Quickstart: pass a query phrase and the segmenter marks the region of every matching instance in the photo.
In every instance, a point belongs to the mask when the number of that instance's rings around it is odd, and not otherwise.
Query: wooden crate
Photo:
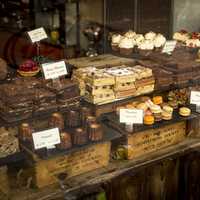
[[[186,122],[184,121],[185,122],[180,122],[173,124],[164,126],[164,127],[156,129],[150,129],[142,132],[138,132],[133,134],[129,134],[127,137],[127,158],[129,159],[133,159],[140,156],[159,150],[170,145],[173,145],[178,143],[182,141],[186,138]]]
[[[28,163],[31,168],[29,168],[29,176],[32,176],[34,185],[39,188],[58,182],[58,176],[61,174],[66,174],[66,178],[67,178],[85,173],[108,165],[110,156],[110,149],[111,145],[110,142],[104,142],[102,143],[94,144],[81,149],[66,155],[60,155],[52,158],[46,159],[40,159],[37,155],[32,153],[23,147],[28,159]]]

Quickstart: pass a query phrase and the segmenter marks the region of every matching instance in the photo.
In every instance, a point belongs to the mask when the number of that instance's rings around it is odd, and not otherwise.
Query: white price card
[[[48,37],[43,27],[39,28],[38,28],[28,32],[28,34],[32,42],[33,43],[38,42],[44,39],[48,38]]]
[[[137,109],[120,109],[120,123],[126,123],[139,124],[143,124],[143,110]]]
[[[200,105],[200,91],[191,91],[190,100],[190,102],[191,104]]]
[[[43,74],[44,72],[45,79],[55,79],[59,77],[67,74],[67,71],[66,66],[64,61],[57,61],[59,62],[48,63],[42,64]]]
[[[58,128],[54,128],[52,129],[51,129],[43,131],[33,133],[33,139],[34,147],[36,150],[42,148],[52,146],[60,143],[60,137],[59,130]]]
[[[176,46],[177,42],[178,41],[172,40],[170,40],[166,42],[164,47],[163,48],[162,53],[166,53],[171,54],[174,50]]]

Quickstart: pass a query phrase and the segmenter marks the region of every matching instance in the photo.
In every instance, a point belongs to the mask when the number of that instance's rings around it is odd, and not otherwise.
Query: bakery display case
[[[95,2],[87,1],[54,1],[43,0],[34,2],[36,23],[45,27],[50,34],[50,39],[54,47],[62,44],[76,46],[76,50],[81,53],[81,48],[85,49],[86,57],[67,59],[64,54],[57,56],[51,57],[51,51],[45,48],[49,57],[42,56],[42,42],[40,48],[40,55],[24,60],[14,69],[10,67],[9,59],[0,59],[0,194],[0,199],[23,200],[42,199],[47,200],[58,199],[83,200],[94,199],[111,200],[172,199],[195,200],[199,198],[199,169],[200,127],[199,96],[200,88],[200,33],[181,30],[172,34],[172,1],[129,1],[125,2],[108,0]],[[169,52],[164,51],[172,35],[174,48]],[[16,6],[22,6],[26,10],[33,1],[21,1]],[[64,66],[67,72],[58,77],[53,70],[57,70]],[[86,14],[91,7],[99,7],[98,14],[94,12]],[[69,13],[73,14],[70,22],[72,26],[67,27]],[[53,62],[62,59],[63,66],[52,65],[60,62]],[[88,40],[84,46],[81,36]],[[45,77],[48,70],[48,77],[52,75],[52,79]],[[15,57],[16,53],[12,52],[11,58]],[[0,3],[1,9],[4,9],[4,4]],[[52,68],[43,70],[51,64]],[[6,6],[11,5],[9,0]],[[149,9],[153,6],[155,10]]]

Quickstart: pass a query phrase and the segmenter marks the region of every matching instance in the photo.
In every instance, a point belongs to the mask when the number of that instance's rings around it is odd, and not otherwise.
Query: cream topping
[[[146,33],[145,35],[145,39],[148,40],[154,40],[156,36],[156,33],[155,33],[151,31],[151,32]]]
[[[166,42],[166,38],[161,34],[157,34],[157,35],[154,40],[154,46],[157,48],[164,46],[165,42]]]
[[[154,49],[154,45],[153,41],[149,40],[145,40],[145,41],[141,43],[138,47],[139,49],[144,50],[153,50]]]
[[[114,34],[112,37],[112,43],[115,44],[119,44],[122,38],[123,37],[119,34]]]
[[[133,40],[129,38],[125,37],[123,38],[122,38],[119,44],[119,47],[122,48],[133,48],[134,46]]]

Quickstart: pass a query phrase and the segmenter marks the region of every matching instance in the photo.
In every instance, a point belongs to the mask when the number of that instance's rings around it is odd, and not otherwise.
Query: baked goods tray
[[[132,133],[128,133],[125,129],[125,125],[119,122],[119,116],[117,116],[115,112],[107,114],[105,114],[101,117],[103,118],[106,125],[111,128],[117,131],[122,135],[132,134],[144,131],[149,129],[153,129],[160,128],[164,126],[172,124],[183,121],[190,120],[200,117],[200,114],[194,111],[194,109],[192,106],[192,111],[191,115],[187,117],[183,117],[179,115],[177,110],[174,111],[172,120],[163,120],[159,122],[156,122],[152,125],[134,125],[133,127],[133,131]]]
[[[74,146],[68,150],[52,149],[47,151],[47,149],[45,148],[35,151],[32,150],[31,145],[30,143],[24,142],[20,144],[23,150],[28,151],[28,152],[36,155],[40,158],[44,160],[52,158],[59,156],[67,155],[84,149],[87,147],[97,144],[103,143],[107,141],[111,141],[117,139],[121,137],[121,134],[118,132],[107,127],[106,125],[102,124],[102,126],[104,130],[104,136],[102,140],[101,141],[93,142],[87,142],[86,144],[79,146]],[[73,129],[67,129],[67,133],[68,132],[73,134]]]

